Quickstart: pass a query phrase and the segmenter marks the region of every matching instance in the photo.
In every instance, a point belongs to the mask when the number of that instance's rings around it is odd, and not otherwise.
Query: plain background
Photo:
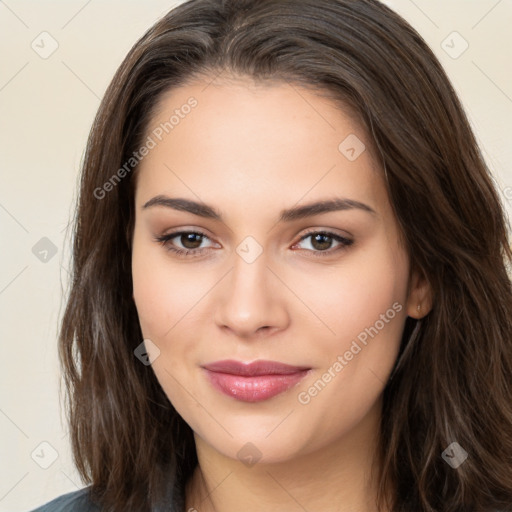
[[[60,373],[57,356],[57,332],[68,276],[70,246],[66,231],[76,197],[77,177],[87,135],[103,94],[115,71],[133,44],[154,22],[179,2],[161,0],[141,1],[101,0],[35,1],[8,0],[0,3],[0,145],[0,235],[2,243],[0,274],[1,341],[2,345],[0,411],[0,511],[26,511],[57,496],[84,486],[73,467],[64,417],[60,409],[59,392]],[[407,19],[422,35],[441,61],[464,105],[488,163],[495,177],[509,215],[511,211],[512,183],[512,83],[511,51],[512,0],[391,0],[386,3]],[[57,45],[52,55],[43,55]]]

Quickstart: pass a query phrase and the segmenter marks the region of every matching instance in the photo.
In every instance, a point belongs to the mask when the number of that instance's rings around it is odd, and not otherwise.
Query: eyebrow
[[[279,222],[288,222],[330,212],[357,209],[376,215],[376,211],[368,205],[359,201],[345,198],[334,198],[336,199],[323,200],[310,203],[304,205],[282,210],[279,217]],[[185,211],[195,215],[223,222],[222,215],[215,208],[204,203],[182,198],[172,198],[162,195],[157,195],[145,203],[142,207],[143,210],[157,206],[171,208],[180,211]]]

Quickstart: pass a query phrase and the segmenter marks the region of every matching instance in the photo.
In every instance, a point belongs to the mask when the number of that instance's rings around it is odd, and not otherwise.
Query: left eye
[[[334,233],[321,231],[316,231],[308,233],[302,237],[299,243],[310,238],[311,240],[309,244],[313,249],[313,253],[320,253],[314,255],[322,256],[324,252],[330,254],[333,252],[344,249],[353,243],[354,241]],[[336,248],[331,250],[331,246],[334,240],[340,244]]]
[[[154,239],[161,244],[168,250],[180,256],[196,256],[208,251],[212,247],[199,247],[205,238],[209,240],[209,237],[204,233],[192,231],[182,231],[156,237]],[[315,256],[321,256],[341,250],[351,245],[354,241],[331,232],[319,231],[315,231],[306,234],[301,238],[299,242],[291,247],[295,247],[305,240],[311,239],[310,248],[305,249],[315,254]],[[183,247],[177,247],[171,240],[178,239]],[[332,242],[337,242],[338,246],[332,250]]]

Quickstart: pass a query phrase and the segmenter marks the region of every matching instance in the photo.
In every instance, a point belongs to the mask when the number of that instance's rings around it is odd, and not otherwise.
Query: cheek
[[[159,246],[149,247],[134,243],[132,258],[133,295],[137,310],[142,331],[145,337],[162,340],[168,336],[172,338],[172,332],[179,327],[178,322],[186,315],[193,314],[192,306],[197,303],[204,292],[197,282],[191,282],[191,276],[185,271],[179,269],[176,265],[172,266],[164,249]]]
[[[134,255],[132,268],[133,286],[133,295],[137,310],[142,331],[145,338],[160,338],[166,325],[169,330],[171,321],[169,304],[177,304],[175,299],[176,289],[172,286],[168,285],[162,275],[159,266],[155,264],[151,265],[149,259],[137,258],[136,252]]]
[[[405,254],[391,251],[384,244],[356,255],[353,259],[347,260],[345,265],[322,280],[322,286],[312,284],[314,280],[304,277],[309,282],[307,295],[314,305],[312,309],[319,312],[319,316],[331,331],[332,336],[322,336],[334,351],[343,348],[359,335],[364,338],[365,329],[377,324],[378,330],[386,333],[383,337],[390,340],[400,337],[401,325],[404,319],[405,305],[407,294],[408,262]]]
[[[347,266],[351,271],[336,273],[329,282],[327,290],[319,302],[324,306],[324,318],[335,335],[325,335],[318,340],[322,345],[317,348],[322,363],[315,376],[308,384],[309,388],[301,387],[302,393],[299,402],[318,412],[329,409],[331,413],[322,418],[324,430],[335,432],[341,423],[359,421],[381,394],[396,359],[400,344],[406,315],[405,301],[407,293],[408,261],[404,253],[393,252],[382,245],[378,251],[369,251]],[[340,403],[340,408],[331,406]]]
[[[170,401],[180,411],[192,411],[198,406],[182,389],[181,383],[189,382],[187,374],[190,365],[186,361],[192,358],[195,345],[189,338],[188,343],[179,342],[189,316],[192,316],[191,306],[199,301],[200,290],[190,285],[189,276],[172,268],[166,261],[166,254],[161,248],[145,247],[134,242],[132,262],[133,295],[143,336],[156,344],[160,351],[159,356],[151,363],[151,368]],[[187,416],[187,421],[196,427],[194,419]]]
[[[320,364],[313,379],[299,390],[303,393],[298,401],[318,412],[329,409],[331,414],[324,416],[322,429],[335,432],[341,424],[359,421],[377,400],[388,379],[398,353],[406,315],[405,303],[407,294],[408,262],[405,253],[393,251],[384,244],[377,245],[371,250],[366,251],[346,264],[346,270],[333,273],[332,278],[325,282],[324,294],[316,293],[318,310],[323,312],[321,316],[332,332],[318,338],[317,353]],[[333,408],[332,404],[343,404]]]

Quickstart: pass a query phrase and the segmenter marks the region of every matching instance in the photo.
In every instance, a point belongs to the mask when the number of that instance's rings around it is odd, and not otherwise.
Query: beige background
[[[8,0],[0,3],[0,131],[0,221],[2,246],[0,272],[1,339],[2,343],[0,413],[0,511],[26,511],[60,494],[83,487],[72,465],[66,431],[59,405],[59,368],[57,362],[56,329],[62,311],[61,298],[67,283],[69,260],[69,240],[65,231],[76,196],[76,180],[86,138],[100,99],[120,62],[137,38],[176,3],[167,1],[73,0],[64,2]],[[385,2],[403,15],[424,37],[441,60],[463,102],[510,213],[512,202],[512,171],[512,83],[511,50],[512,0],[392,0]],[[59,47],[49,56],[43,59],[39,54],[52,50],[52,44]],[[465,52],[453,59],[465,46],[469,45]]]

